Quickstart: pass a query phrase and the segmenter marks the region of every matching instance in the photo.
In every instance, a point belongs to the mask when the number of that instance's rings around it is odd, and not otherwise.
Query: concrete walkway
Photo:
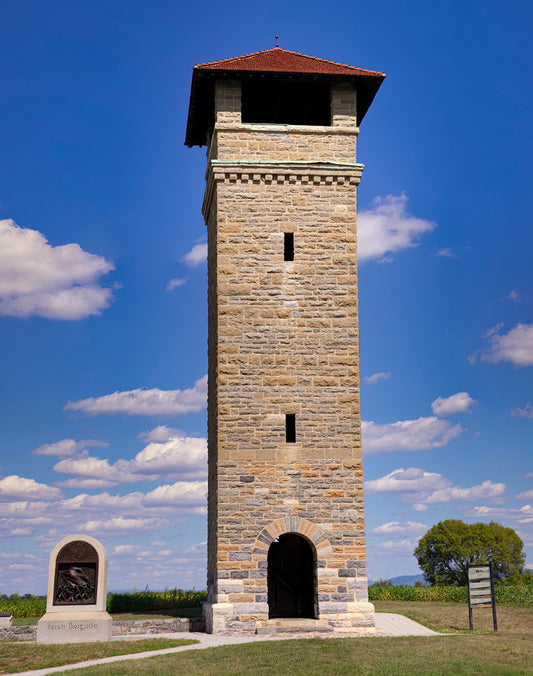
[[[115,656],[62,666],[22,672],[17,672],[17,676],[43,676],[91,666],[111,663],[177,653],[184,651],[203,649],[227,645],[234,645],[260,641],[270,641],[306,638],[300,635],[282,636],[259,636],[255,637],[216,635],[194,632],[181,632],[156,635],[136,635],[132,640],[161,637],[170,638],[191,638],[199,641],[199,643],[191,645],[132,654]],[[390,613],[375,613],[375,621],[378,637],[387,636],[438,636],[439,634],[416,622],[401,615]],[[124,640],[124,637],[116,636],[113,640]]]
[[[440,634],[402,615],[391,613],[377,613],[374,615],[377,632],[379,636],[433,636]]]

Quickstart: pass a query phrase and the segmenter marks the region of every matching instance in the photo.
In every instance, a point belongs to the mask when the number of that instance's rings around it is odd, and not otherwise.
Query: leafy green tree
[[[460,520],[445,520],[434,525],[420,540],[414,554],[427,582],[432,585],[438,584],[466,586],[468,565],[486,565],[491,562],[495,579],[509,579],[513,581],[520,581],[524,574],[525,555],[523,553],[523,542],[512,528],[505,527],[495,522],[467,524]]]

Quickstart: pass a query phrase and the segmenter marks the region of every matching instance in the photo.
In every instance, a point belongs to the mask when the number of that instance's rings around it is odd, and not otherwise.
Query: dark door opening
[[[268,556],[268,592],[269,618],[310,618],[315,619],[315,587],[316,567],[312,548],[305,538],[293,533],[287,533],[282,535],[270,545]]]

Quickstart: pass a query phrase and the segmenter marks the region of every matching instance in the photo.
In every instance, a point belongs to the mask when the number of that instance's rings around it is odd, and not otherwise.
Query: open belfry
[[[356,212],[356,192],[364,165],[356,163],[356,142],[360,124],[385,75],[277,48],[193,67],[186,145],[207,146],[207,182],[203,210],[208,232],[209,374],[208,407],[208,599],[205,607],[207,630],[214,633],[330,632],[346,635],[374,632],[373,606],[368,603],[359,386]]]

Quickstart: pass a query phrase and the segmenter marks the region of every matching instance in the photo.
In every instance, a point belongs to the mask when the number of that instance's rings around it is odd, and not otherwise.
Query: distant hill
[[[402,575],[387,579],[387,581],[391,581],[394,585],[403,585],[414,586],[415,583],[418,582],[424,583],[424,578],[422,574],[418,574],[416,575]],[[373,584],[377,581],[369,581],[369,585]]]

